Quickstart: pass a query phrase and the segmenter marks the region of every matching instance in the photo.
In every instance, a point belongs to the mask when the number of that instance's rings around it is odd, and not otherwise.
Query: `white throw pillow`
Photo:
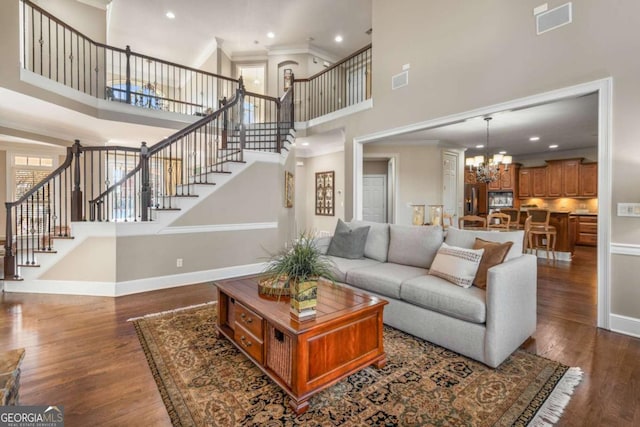
[[[429,271],[429,274],[439,277],[464,288],[468,288],[472,285],[485,249],[469,249],[452,246],[443,243],[438,251]]]

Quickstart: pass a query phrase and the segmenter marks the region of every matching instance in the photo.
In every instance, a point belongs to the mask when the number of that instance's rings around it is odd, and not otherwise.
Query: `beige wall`
[[[227,184],[218,189],[212,194],[174,222],[171,226],[187,226],[217,224],[230,224],[272,222],[277,221],[283,204],[282,194],[284,173],[279,163],[258,163],[253,164],[236,176]]]
[[[296,185],[304,189],[305,194],[304,207],[304,211],[298,211],[302,219],[298,217],[298,230],[311,232],[326,231],[333,233],[338,218],[345,219],[344,206],[344,196],[345,192],[344,181],[344,151],[319,156],[300,159],[299,160],[304,162],[304,166],[295,168],[298,172],[298,177],[296,180]],[[315,215],[315,174],[318,172],[326,172],[329,171],[335,171],[335,186],[334,195],[335,197],[334,216],[323,216]]]
[[[393,144],[377,145],[365,144],[363,154],[365,158],[375,156],[395,157],[397,161],[396,167],[397,171],[396,216],[395,224],[411,225],[412,221],[412,204],[442,204],[442,160],[441,148],[434,146],[401,145]]]
[[[363,163],[363,175],[386,175],[388,170],[388,160],[380,161],[365,160]]]
[[[640,304],[637,303],[640,301],[640,286],[638,286],[638,278],[639,267],[638,256],[622,255],[613,255],[611,264],[612,282],[618,286],[618,289],[622,283],[629,283],[629,286],[622,292],[615,288],[612,293],[611,306],[616,309],[612,312],[633,318],[640,319]],[[638,218],[632,218],[637,224]]]
[[[278,229],[233,231],[125,237],[118,237],[116,244],[116,278],[118,282],[194,272],[264,262],[271,253],[275,253],[281,246]],[[179,268],[175,265],[177,258],[183,258],[183,267]]]
[[[94,41],[100,43],[106,43],[106,10],[101,9],[84,4],[78,1],[66,0],[35,0],[36,4]]]
[[[115,237],[92,237],[87,239],[75,248],[41,276],[41,279],[46,280],[84,281],[107,282],[114,282],[116,278],[116,238]]]

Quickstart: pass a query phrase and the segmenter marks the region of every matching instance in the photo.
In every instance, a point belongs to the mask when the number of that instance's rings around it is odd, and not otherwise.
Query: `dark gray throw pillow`
[[[328,249],[327,255],[330,255],[350,259],[358,259],[364,257],[364,251],[370,226],[351,228],[340,219],[338,220],[335,231]]]

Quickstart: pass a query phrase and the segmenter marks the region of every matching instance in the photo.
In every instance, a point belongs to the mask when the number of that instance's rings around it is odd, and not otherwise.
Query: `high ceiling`
[[[108,29],[108,44],[119,47],[130,45],[133,51],[191,66],[200,66],[211,54],[219,42],[227,53],[234,55],[264,54],[273,49],[311,48],[326,52],[339,60],[371,42],[371,36],[365,32],[371,28],[371,0],[138,0],[112,0]],[[176,16],[170,20],[165,14],[170,11]],[[344,38],[340,44],[335,41],[337,34]],[[268,32],[274,32],[274,38],[267,37]]]
[[[512,111],[507,111],[492,115],[489,127],[489,153],[493,154],[503,150],[513,156],[535,154],[554,150],[563,151],[598,146],[598,101],[597,94],[590,95],[553,102]],[[477,144],[486,146],[487,125],[483,117],[476,117],[462,122],[394,137],[392,141],[403,144],[416,144],[440,141],[445,141],[468,149],[465,155],[485,154],[487,147],[476,148]],[[538,141],[530,141],[530,137],[539,137]],[[376,142],[380,144],[388,144],[389,140]],[[549,148],[550,145],[557,145],[557,148]]]

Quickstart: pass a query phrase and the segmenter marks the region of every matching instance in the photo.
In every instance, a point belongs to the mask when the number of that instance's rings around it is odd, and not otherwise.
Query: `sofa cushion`
[[[420,268],[391,263],[382,263],[377,265],[364,268],[355,268],[348,271],[346,277],[347,283],[358,288],[392,298],[400,299],[400,287],[402,282],[411,278],[427,274],[427,270]]]
[[[485,249],[469,249],[451,246],[444,243],[438,251],[429,271],[429,275],[434,275],[442,278],[452,283],[465,288],[472,286],[475,277]]]
[[[482,289],[486,289],[487,277],[488,269],[503,262],[513,242],[498,243],[476,238],[473,249],[485,249],[475,277],[473,283],[476,286]]]
[[[356,259],[363,258],[365,246],[367,240],[367,236],[370,228],[369,226],[357,227],[350,227],[340,219],[338,219],[334,235],[327,251],[327,255],[351,259]]]
[[[336,281],[346,283],[346,276],[347,272],[353,269],[358,268],[372,267],[381,263],[378,261],[366,258],[358,259],[350,259],[339,257],[331,256],[327,256],[332,262],[332,270],[334,277]]]
[[[441,278],[431,275],[414,277],[402,283],[400,291],[401,299],[412,304],[466,321],[482,324],[486,323],[485,291],[476,287],[464,288],[455,285]]]
[[[389,262],[423,268],[429,268],[431,265],[435,256],[443,241],[443,229],[439,226],[414,226],[390,225],[390,239],[388,259]]]
[[[487,241],[502,243],[509,241],[513,242],[513,245],[507,254],[505,261],[521,256],[523,252],[524,230],[508,231],[470,230],[463,230],[452,227],[447,228],[447,235],[445,241],[448,245],[466,248],[473,248],[476,236],[477,237]]]
[[[390,235],[390,228],[388,223],[379,223],[364,221],[353,221],[348,224],[352,227],[356,227],[369,226],[370,228],[367,238],[367,240],[364,251],[364,255],[365,257],[377,260],[381,262],[386,262],[388,258],[389,243]]]

